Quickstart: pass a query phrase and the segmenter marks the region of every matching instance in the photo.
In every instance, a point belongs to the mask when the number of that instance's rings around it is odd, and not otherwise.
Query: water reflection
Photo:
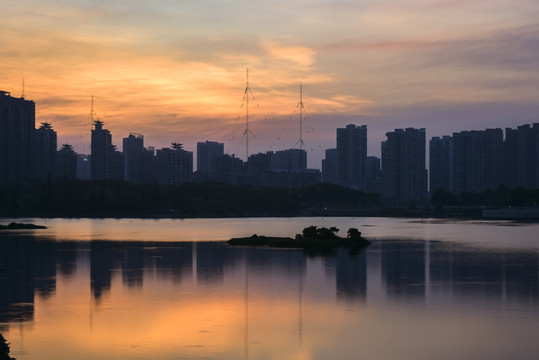
[[[50,332],[47,322],[36,320],[36,313],[41,313],[36,304],[46,309],[54,303],[64,304],[73,314],[60,313],[67,328],[54,330],[61,334],[69,333],[71,324],[77,337],[84,333],[79,322],[84,306],[90,309],[90,335],[97,346],[117,346],[101,337],[114,337],[132,327],[141,325],[159,328],[161,346],[170,348],[170,352],[217,358],[239,358],[269,352],[268,358],[280,358],[274,351],[267,348],[271,343],[290,347],[291,337],[278,338],[278,334],[293,334],[295,346],[303,346],[305,338],[314,347],[324,329],[318,327],[326,323],[335,328],[347,322],[335,315],[340,303],[345,303],[345,310],[367,310],[396,304],[403,307],[410,305],[433,309],[490,308],[499,311],[512,310],[537,312],[539,305],[539,257],[537,251],[475,248],[445,242],[389,240],[375,241],[373,245],[358,254],[352,255],[345,250],[338,250],[333,255],[309,257],[300,251],[242,247],[233,247],[217,242],[123,242],[103,241],[81,242],[51,242],[28,236],[13,237],[2,235],[0,239],[0,326],[5,330],[22,323],[36,323],[35,332]],[[162,334],[165,329],[178,327],[177,322],[182,322],[186,348],[178,349],[173,340]],[[18,358],[35,360],[36,354],[28,351],[28,358],[20,351]],[[244,340],[231,345],[227,336],[240,337]],[[352,332],[365,324],[348,324]],[[88,343],[83,343],[78,350],[87,351]],[[138,345],[148,352],[155,348]],[[157,309],[169,309],[167,316]],[[92,298],[86,303],[84,292]],[[78,320],[69,320],[69,316],[79,316]],[[130,322],[135,315],[138,324]],[[20,341],[14,343],[15,348],[22,345]],[[318,358],[307,354],[303,358]],[[230,335],[224,330],[231,326]]]

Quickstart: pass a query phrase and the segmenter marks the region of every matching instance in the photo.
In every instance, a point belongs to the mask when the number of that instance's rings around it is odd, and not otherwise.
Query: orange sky
[[[164,147],[173,141],[183,142],[187,150],[196,151],[196,141],[212,140],[225,143],[225,152],[244,157],[245,109],[242,105],[246,68],[250,68],[250,85],[256,99],[250,101],[251,152],[294,148],[299,138],[299,125],[294,111],[299,100],[299,84],[304,85],[304,101],[308,114],[303,135],[309,155],[309,167],[319,167],[324,148],[335,146],[335,129],[350,123],[369,127],[369,154],[379,154],[379,144],[386,132],[398,127],[427,127],[427,137],[464,130],[515,126],[536,121],[539,59],[539,8],[534,0],[361,0],[353,2],[338,0],[261,1],[211,0],[192,2],[118,0],[103,2],[85,0],[17,1],[0,0],[3,15],[0,24],[0,89],[20,97],[24,77],[26,97],[37,102],[37,122],[50,122],[59,134],[59,143],[72,143],[78,152],[89,153],[89,118],[91,94],[95,95],[95,112],[113,134],[113,142],[121,148],[121,139],[131,132],[144,133],[146,146]]]

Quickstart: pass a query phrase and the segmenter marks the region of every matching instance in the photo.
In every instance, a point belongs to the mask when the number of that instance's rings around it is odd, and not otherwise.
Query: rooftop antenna
[[[94,96],[92,93],[91,98],[91,109],[89,115],[89,121],[90,129],[91,131],[93,124],[94,126],[94,122],[99,120],[97,117],[97,115],[94,109]]]
[[[21,98],[24,99],[25,97],[25,81],[23,76],[22,81],[22,93]]]
[[[91,97],[91,108],[90,112],[88,116],[88,123],[90,130],[90,135],[92,132],[92,127],[93,127],[95,122],[99,120],[95,111],[94,110],[94,94],[92,94]],[[88,149],[91,149],[91,142],[90,140],[90,144]]]
[[[95,111],[94,110],[94,96],[92,93],[91,98],[91,110],[89,115],[91,124],[93,124],[94,118],[96,115]]]

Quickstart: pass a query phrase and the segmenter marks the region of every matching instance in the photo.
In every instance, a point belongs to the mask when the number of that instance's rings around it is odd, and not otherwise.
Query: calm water
[[[538,359],[539,352],[539,224],[516,224],[509,222],[446,221],[375,218],[287,218],[283,219],[217,219],[167,220],[102,219],[98,220],[26,219],[50,227],[41,231],[20,231],[0,234],[0,332],[11,343],[12,355],[19,359],[285,359]],[[342,234],[350,227],[357,227],[374,243],[360,254],[350,255],[343,249],[327,256],[307,257],[300,251],[226,246],[221,240],[254,234],[292,235],[311,224],[340,227]]]

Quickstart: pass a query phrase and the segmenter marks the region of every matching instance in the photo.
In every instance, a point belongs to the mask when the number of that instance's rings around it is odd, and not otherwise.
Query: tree
[[[9,345],[7,342],[7,340],[2,336],[4,335],[0,334],[0,360],[10,360],[9,353],[10,352]]]
[[[356,228],[350,228],[347,233],[347,237],[350,239],[361,239],[361,232]]]

